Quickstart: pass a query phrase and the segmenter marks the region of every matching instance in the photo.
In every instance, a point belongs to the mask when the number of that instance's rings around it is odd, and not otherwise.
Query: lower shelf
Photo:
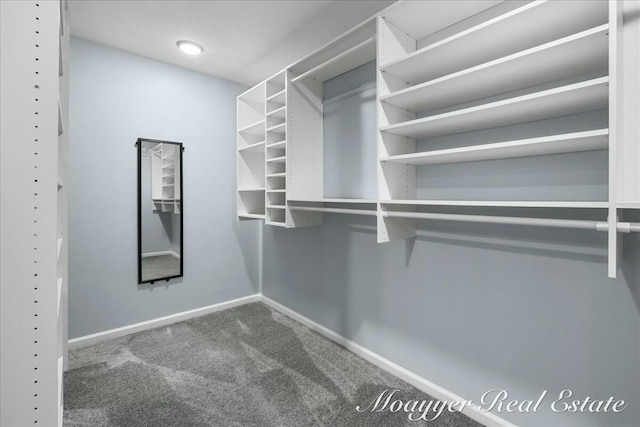
[[[241,220],[244,219],[265,219],[265,215],[263,214],[250,214],[246,213],[248,214],[238,214],[238,218]]]

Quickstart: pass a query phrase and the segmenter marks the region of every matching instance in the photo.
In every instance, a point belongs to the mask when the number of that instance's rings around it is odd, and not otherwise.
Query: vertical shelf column
[[[377,140],[378,149],[377,176],[378,200],[405,199],[414,199],[416,195],[416,166],[396,163],[380,162],[381,158],[393,155],[413,153],[416,149],[416,140],[414,139],[382,132],[378,129],[391,123],[415,119],[415,114],[386,103],[381,102],[381,98],[391,92],[407,87],[408,83],[386,74],[381,71],[381,66],[416,50],[416,41],[382,16],[377,17],[377,119],[378,123]],[[387,218],[382,215],[382,205],[378,204],[377,227],[377,241],[381,243],[416,236],[415,220],[402,218]]]
[[[266,201],[265,224],[283,227],[289,227],[292,222],[287,220],[286,210],[287,198],[287,172],[288,120],[287,89],[286,80],[287,74],[284,70],[266,80],[266,103],[265,112],[266,134],[265,177]]]
[[[294,83],[292,73],[287,71],[287,117],[288,125],[286,166],[287,170],[287,195],[289,199],[323,199],[323,105],[322,101],[323,85],[322,81],[311,79],[302,79]],[[323,224],[323,214],[319,212],[312,212],[292,211],[287,205],[287,221],[291,227],[314,226]]]
[[[62,425],[62,370],[64,363],[66,328],[66,203],[66,147],[67,89],[66,70],[68,34],[66,1],[61,7],[60,1],[2,1],[0,5],[0,41],[3,58],[12,58],[0,64],[1,93],[0,182],[1,227],[0,246],[0,317],[2,358],[0,366],[1,390],[0,425]]]

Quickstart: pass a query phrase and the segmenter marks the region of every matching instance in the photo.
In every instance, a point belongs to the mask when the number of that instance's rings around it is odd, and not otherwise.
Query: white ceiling
[[[308,54],[332,39],[391,4],[392,0],[365,1],[361,0],[336,0],[220,1],[162,0],[158,1],[138,0],[74,0],[71,5],[71,29],[74,36],[247,85],[253,85]],[[195,41],[204,47],[204,53],[198,56],[188,56],[177,49],[176,42],[183,39]]]

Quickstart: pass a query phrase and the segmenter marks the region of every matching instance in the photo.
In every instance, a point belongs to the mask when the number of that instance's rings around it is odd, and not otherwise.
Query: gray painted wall
[[[258,224],[254,222],[237,222],[235,215],[235,176],[235,138],[235,98],[244,88],[239,85],[82,40],[71,39],[70,136],[69,165],[70,171],[69,254],[69,337],[73,338],[245,296],[258,292]],[[184,278],[149,286],[138,286],[137,281],[137,174],[135,141],[139,136],[184,142],[186,149],[184,156]]]
[[[607,279],[606,233],[422,221],[416,240],[376,244],[375,218],[328,215],[322,227],[287,230],[264,227],[263,294],[460,396],[479,402],[482,394],[495,388],[506,389],[513,399],[535,399],[546,389],[550,396],[541,414],[500,414],[503,418],[524,426],[640,426],[640,236],[625,236],[624,270],[617,280]],[[419,198],[605,200],[607,183],[607,152],[597,151],[588,153],[422,167],[418,171]],[[336,170],[326,164],[343,166],[353,157],[353,147],[337,136],[346,131],[329,127],[348,123],[347,129],[375,129],[375,114],[362,99],[359,108],[355,98],[331,106],[325,121],[325,196],[347,196],[366,185],[335,179]],[[577,129],[606,125],[606,112],[600,112],[426,141],[423,149],[509,139],[509,135]],[[606,399],[611,396],[631,402],[622,414],[555,414],[549,410],[552,397],[567,387],[578,397]],[[364,85],[376,76],[367,70],[345,74],[324,84],[328,93]],[[375,155],[375,139],[354,141],[364,157]],[[601,212],[583,212],[584,218],[604,218]],[[546,211],[542,215],[567,215],[566,211]]]

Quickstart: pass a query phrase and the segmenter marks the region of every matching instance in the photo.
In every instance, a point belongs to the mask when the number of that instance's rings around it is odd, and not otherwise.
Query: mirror
[[[139,138],[136,142],[138,157],[138,284],[155,282],[183,276],[183,222],[182,157],[183,148],[182,143]]]

